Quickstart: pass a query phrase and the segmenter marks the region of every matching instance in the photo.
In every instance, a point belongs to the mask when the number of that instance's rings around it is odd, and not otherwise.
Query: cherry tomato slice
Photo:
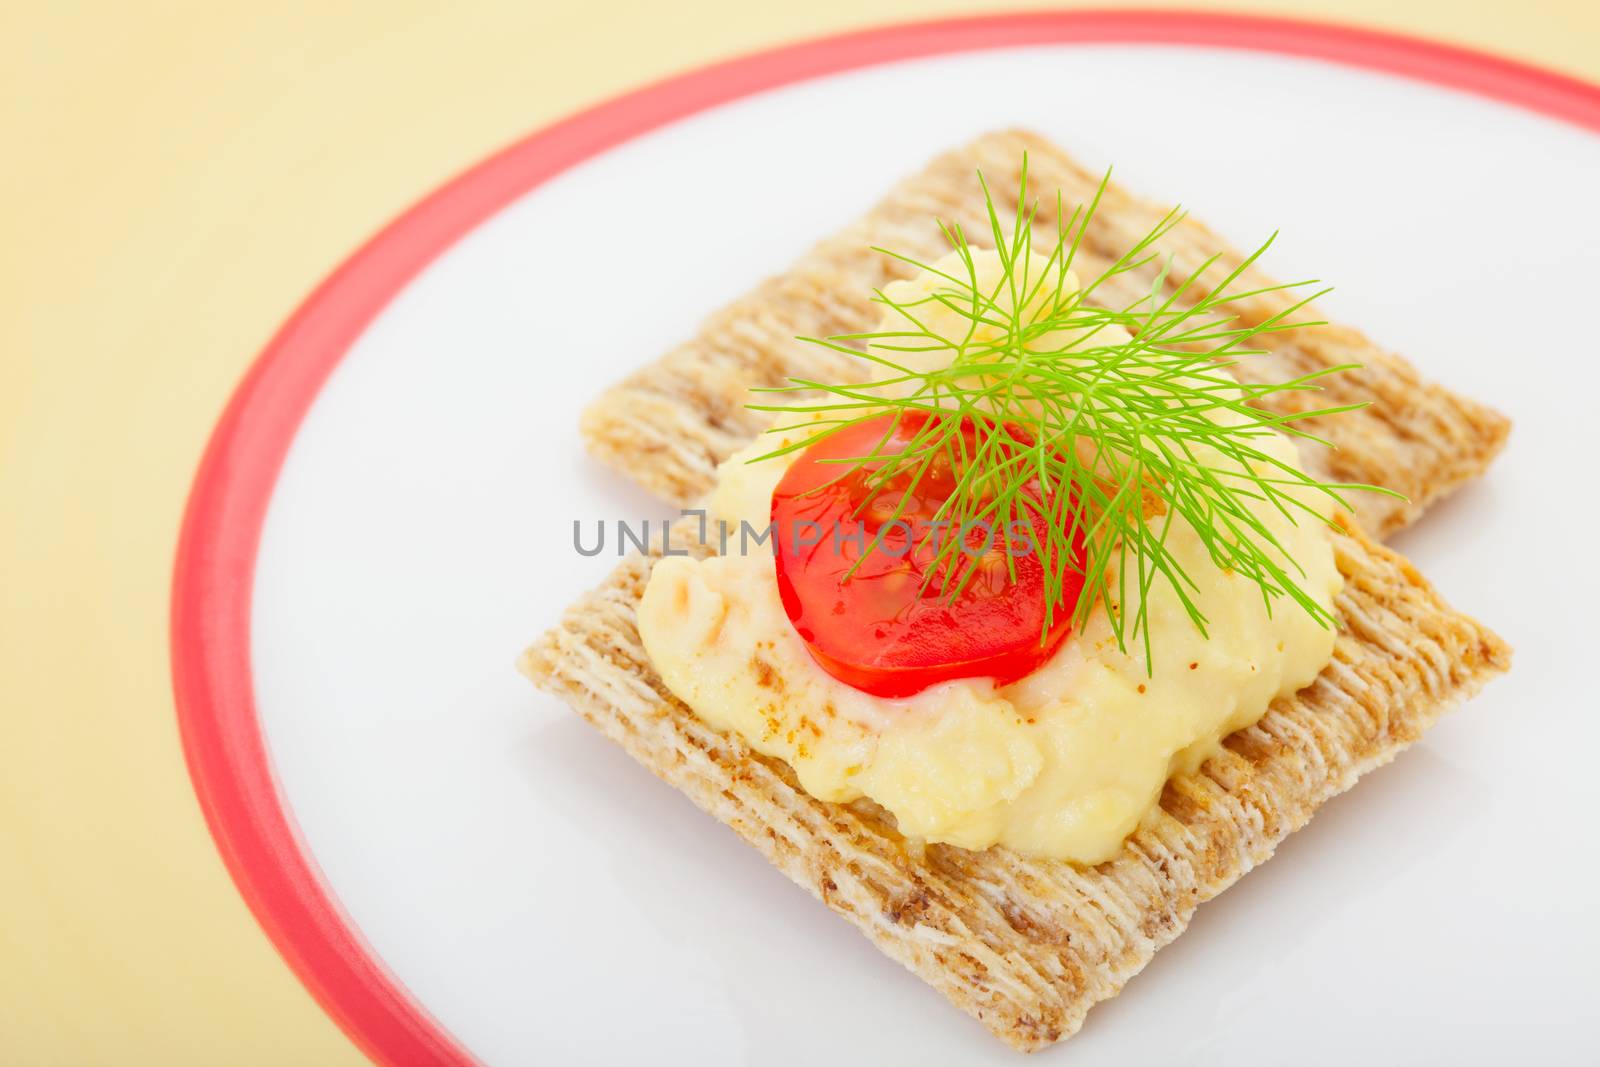
[[[896,521],[892,521],[906,489],[906,478],[874,490],[864,478],[880,464],[866,463],[841,478],[850,465],[824,461],[903,452],[928,419],[954,416],[887,414],[835,433],[804,450],[778,484],[772,499],[777,582],[786,613],[817,663],[833,677],[874,695],[900,698],[956,677],[993,677],[998,685],[1016,681],[1044,663],[1066,638],[1083,584],[1084,544],[1076,531],[1072,540],[1074,566],[1068,568],[1050,628],[1045,634],[1045,570],[1032,545],[1044,544],[1047,518],[1036,514],[1015,517],[1034,526],[1032,544],[1020,527],[1008,531],[1001,522],[988,538],[978,527],[970,528],[960,566],[979,569],[953,601],[939,578],[925,582],[936,555],[934,515],[957,486],[957,473],[946,463],[923,474]],[[978,430],[968,418],[962,426],[970,455],[978,443]],[[883,544],[872,547],[881,530]]]

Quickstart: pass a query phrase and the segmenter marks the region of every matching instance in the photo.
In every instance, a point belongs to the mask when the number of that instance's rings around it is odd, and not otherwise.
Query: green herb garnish
[[[1227,372],[1242,359],[1268,354],[1247,344],[1259,336],[1323,323],[1289,320],[1324,288],[1254,326],[1236,326],[1227,302],[1317,284],[1310,281],[1235,291],[1231,288],[1272,243],[1270,238],[1209,292],[1185,307],[1179,304],[1217,259],[1215,255],[1163,297],[1169,264],[1159,272],[1148,295],[1123,307],[1095,306],[1095,294],[1111,279],[1157,260],[1156,245],[1185,215],[1176,208],[1097,277],[1072,290],[1066,280],[1110,176],[1109,170],[1091,202],[1065,216],[1058,193],[1055,245],[1041,267],[1031,249],[1037,202],[1028,205],[1026,156],[1010,234],[981,175],[992,239],[1003,269],[998,282],[981,287],[972,249],[959,225],[939,224],[965,272],[946,272],[886,249],[875,249],[948,282],[930,295],[902,304],[879,289],[874,297],[904,321],[901,329],[802,339],[873,363],[879,378],[851,385],[800,379],[762,392],[822,393],[814,403],[749,405],[754,410],[809,415],[808,421],[776,426],[771,432],[819,431],[757,459],[774,458],[875,417],[930,413],[902,453],[873,452],[843,460],[842,478],[870,463],[862,477],[869,490],[908,485],[901,503],[939,459],[959,476],[955,489],[933,517],[952,531],[976,524],[997,530],[1037,513],[1050,517],[1039,552],[1046,575],[1045,635],[1050,630],[1066,568],[1076,569],[1069,530],[1085,530],[1085,579],[1072,624],[1079,629],[1102,598],[1120,649],[1131,631],[1151,661],[1146,595],[1157,578],[1169,583],[1203,635],[1208,621],[1190,596],[1197,584],[1165,547],[1166,535],[1180,517],[1196,530],[1215,565],[1257,582],[1267,606],[1286,596],[1326,628],[1335,617],[1298,585],[1305,574],[1250,507],[1265,500],[1294,522],[1297,513],[1332,522],[1300,496],[1309,489],[1348,509],[1343,490],[1391,491],[1371,486],[1322,482],[1258,448],[1261,438],[1278,432],[1333,447],[1295,424],[1363,407],[1355,404],[1278,414],[1252,405],[1273,393],[1318,390],[1318,379],[1359,366],[1336,366],[1279,383],[1242,383]],[[954,598],[976,570],[961,566],[962,538],[951,535],[941,542],[924,582],[937,581]],[[963,324],[959,336],[946,336],[925,323],[930,304],[955,311]],[[952,363],[937,370],[916,369],[895,353],[954,351]],[[1141,594],[1132,620],[1121,617],[1131,577]],[[1093,331],[1121,326],[1132,338],[1108,342]],[[964,418],[977,427],[975,446],[960,431]]]

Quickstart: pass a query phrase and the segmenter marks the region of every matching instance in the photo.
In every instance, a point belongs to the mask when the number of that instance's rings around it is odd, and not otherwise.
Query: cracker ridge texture
[[[941,845],[922,847],[901,838],[886,815],[870,803],[830,804],[806,795],[785,765],[702,723],[661,683],[639,641],[634,615],[655,558],[631,556],[522,656],[521,667],[541,688],[560,696],[633,757],[759,849],[777,867],[1007,1043],[1024,1052],[1043,1048],[1076,1032],[1092,1004],[1110,997],[1185,928],[1195,908],[1271,856],[1277,843],[1366,771],[1388,762],[1446,712],[1510,665],[1510,649],[1490,630],[1450,609],[1407,561],[1347,523],[1332,538],[1346,584],[1335,605],[1342,624],[1332,661],[1309,687],[1276,702],[1256,725],[1230,736],[1220,754],[1168,783],[1159,806],[1113,860],[1093,867],[1030,859],[996,847],[978,853]]]
[[[790,268],[709,317],[696,336],[604,393],[582,416],[581,433],[593,454],[662,497],[685,506],[701,498],[714,484],[715,466],[763,430],[769,416],[747,410],[751,387],[783,384],[791,376],[842,382],[862,380],[865,362],[794,340],[875,329],[882,308],[869,300],[874,289],[914,272],[907,264],[872,250],[875,245],[930,262],[949,249],[935,219],[958,223],[974,245],[987,244],[989,229],[977,173],[981,169],[1003,215],[1014,211],[1023,153],[1027,152],[1030,196],[1039,200],[1035,247],[1054,247],[1059,189],[1067,211],[1091,198],[1101,179],[1046,139],[1023,131],[1002,131],[945,154],[899,185],[864,217],[817,245]],[[1409,363],[1346,326],[1326,325],[1260,337],[1271,357],[1248,357],[1234,372],[1244,380],[1282,380],[1347,363],[1364,367],[1328,378],[1318,393],[1278,393],[1262,402],[1277,413],[1371,401],[1363,410],[1304,424],[1336,447],[1303,449],[1307,469],[1326,480],[1383,485],[1408,499],[1361,493],[1355,503],[1365,527],[1382,537],[1414,520],[1431,502],[1484,471],[1503,445],[1511,425],[1500,413],[1423,379]],[[1079,278],[1092,278],[1164,218],[1169,208],[1133,195],[1114,183],[1107,188],[1076,260]],[[1157,246],[1172,257],[1167,292],[1214,255],[1220,257],[1189,293],[1197,300],[1244,259],[1225,239],[1188,217]],[[1257,324],[1292,305],[1295,295],[1265,293],[1229,304],[1244,323]],[[1103,302],[1131,301],[1147,293],[1159,267],[1152,264],[1101,287]],[[1276,284],[1252,266],[1231,289],[1237,292]],[[1320,318],[1309,308],[1299,318]]]

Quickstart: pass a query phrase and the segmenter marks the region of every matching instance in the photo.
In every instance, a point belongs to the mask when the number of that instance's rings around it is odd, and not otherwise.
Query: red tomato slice
[[[863,478],[879,464],[865,463],[841,479],[849,465],[825,461],[904,452],[930,415],[885,415],[846,429],[809,446],[791,466],[774,492],[772,503],[777,581],[786,613],[815,660],[829,674],[858,689],[883,697],[903,697],[956,677],[993,677],[998,685],[1016,681],[1044,663],[1066,638],[1083,584],[1084,545],[1080,534],[1073,535],[1074,567],[1068,568],[1049,632],[1045,633],[1045,567],[1020,530],[995,529],[987,551],[978,553],[986,537],[981,529],[968,530],[972,555],[963,555],[960,567],[980,570],[953,602],[939,579],[923,581],[935,559],[932,518],[956,486],[956,475],[947,464],[923,474],[897,522],[890,522],[906,488],[904,479],[872,491]],[[1044,544],[1047,518],[1017,515],[1034,525],[1033,544]],[[962,427],[971,453],[978,443],[978,430],[968,418]],[[1014,578],[1007,566],[1007,551],[1013,552]],[[883,546],[872,548],[881,529]]]

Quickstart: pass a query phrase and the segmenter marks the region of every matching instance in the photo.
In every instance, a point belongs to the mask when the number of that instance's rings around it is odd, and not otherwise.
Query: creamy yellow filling
[[[1176,770],[1197,765],[1230,733],[1256,721],[1273,701],[1311,682],[1331,658],[1335,636],[1291,602],[1278,601],[1270,613],[1255,582],[1216,568],[1192,527],[1176,522],[1165,545],[1196,585],[1189,594],[1209,622],[1203,637],[1166,581],[1156,581],[1146,603],[1154,662],[1118,650],[1103,603],[1037,672],[998,689],[989,678],[950,681],[904,699],[875,698],[831,677],[815,664],[782,610],[768,547],[701,560],[673,556],[657,562],[637,613],[641,640],[667,686],[706,723],[739,734],[759,752],[787,761],[808,793],[829,802],[868,797],[892,813],[907,837],[977,849],[1000,844],[1031,855],[1090,863],[1109,859],[1156,804],[1165,780]],[[748,463],[775,446],[765,438],[723,464],[709,508],[711,522],[766,528],[772,493],[790,458]],[[1299,585],[1327,608],[1342,585],[1325,528],[1305,514],[1295,523],[1267,504],[1256,514],[1304,572]],[[930,291],[938,282],[923,275],[890,291],[897,300]],[[1259,446],[1287,463],[1297,460],[1293,443],[1276,436]],[[980,280],[999,270],[991,255],[979,259]],[[951,353],[919,353],[919,361],[950,359]],[[1117,607],[1130,618],[1139,605],[1131,598]]]

